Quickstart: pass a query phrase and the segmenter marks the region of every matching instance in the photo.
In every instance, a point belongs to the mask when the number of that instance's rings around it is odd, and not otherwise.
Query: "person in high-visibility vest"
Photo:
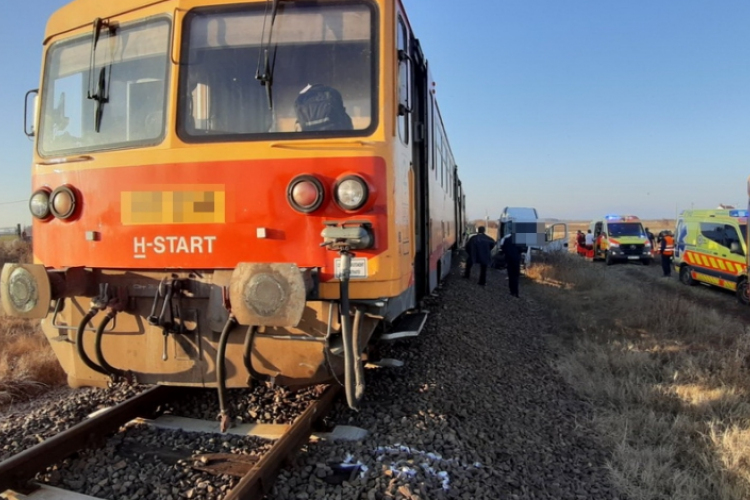
[[[661,257],[661,261],[663,272],[663,277],[671,277],[671,263],[672,257],[674,253],[674,240],[673,236],[669,234],[665,234],[662,238],[660,247]]]

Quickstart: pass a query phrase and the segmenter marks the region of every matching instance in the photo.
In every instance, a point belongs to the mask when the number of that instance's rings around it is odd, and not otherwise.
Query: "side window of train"
[[[442,149],[441,136],[439,132],[437,127],[435,125],[434,130],[434,152],[433,156],[432,167],[435,172],[435,179],[438,180],[439,178],[439,168],[442,157]]]
[[[447,166],[447,149],[443,149],[443,155],[441,159],[440,181],[441,187],[445,188],[445,173]]]
[[[409,144],[409,130],[410,100],[410,69],[407,27],[399,15],[397,33],[397,48],[398,52],[397,56],[399,68],[398,73],[398,131],[401,141],[405,144]]]

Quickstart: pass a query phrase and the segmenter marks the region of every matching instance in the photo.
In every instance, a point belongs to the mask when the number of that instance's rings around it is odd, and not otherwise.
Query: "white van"
[[[506,235],[511,234],[514,243],[520,247],[522,252],[529,255],[528,248],[544,252],[567,251],[568,245],[568,233],[567,224],[555,220],[547,221],[539,218],[537,209],[528,207],[506,207],[500,218],[498,228],[498,242]]]
[[[546,240],[546,227],[544,222],[539,220],[537,212],[535,208],[521,207],[506,207],[503,211],[499,221],[497,241],[499,241],[505,236],[510,234],[513,242],[520,247],[522,252],[527,252],[529,247],[540,247],[544,245]]]

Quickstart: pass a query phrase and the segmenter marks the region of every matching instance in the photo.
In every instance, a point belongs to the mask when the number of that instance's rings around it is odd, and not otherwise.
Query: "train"
[[[233,0],[74,0],[52,14],[45,28],[40,86],[26,94],[25,132],[33,139],[32,191],[29,200],[34,235],[33,264],[5,264],[0,281],[3,310],[10,316],[38,319],[72,387],[103,386],[122,378],[144,383],[218,388],[223,426],[229,425],[224,402],[227,390],[265,382],[295,387],[337,382],[344,386],[348,405],[356,407],[364,393],[363,366],[373,339],[419,319],[422,302],[448,273],[466,227],[466,198],[436,99],[435,85],[425,56],[400,0],[237,1]]]

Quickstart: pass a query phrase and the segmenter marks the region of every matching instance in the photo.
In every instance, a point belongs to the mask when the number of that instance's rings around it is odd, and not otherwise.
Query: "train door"
[[[429,264],[430,254],[430,233],[428,176],[429,172],[429,142],[431,126],[429,119],[429,105],[427,66],[418,40],[412,38],[402,64],[409,62],[408,66],[411,71],[411,86],[412,98],[410,103],[412,124],[411,122],[413,140],[412,145],[413,157],[412,166],[414,185],[415,256],[414,269],[416,296],[417,302],[430,293],[430,268]],[[401,26],[400,20],[399,30],[406,32],[406,28]]]

